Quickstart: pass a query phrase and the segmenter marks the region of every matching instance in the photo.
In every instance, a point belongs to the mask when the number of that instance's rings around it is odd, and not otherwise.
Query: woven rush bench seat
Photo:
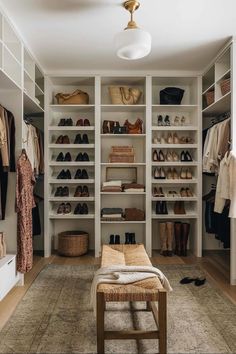
[[[159,353],[163,354],[167,353],[167,323],[166,319],[167,313],[167,308],[166,303],[167,293],[160,281],[157,277],[151,278],[129,284],[108,284],[102,283],[97,286],[97,354],[105,354],[105,340],[130,339],[140,340],[143,339],[159,339]],[[104,325],[106,306],[106,302],[126,302],[141,301],[146,302],[146,311],[152,311],[157,328],[149,331],[142,330],[114,331],[105,330]],[[122,266],[152,266],[152,265],[143,245],[142,244],[132,245],[123,245],[103,245],[101,263],[101,267]],[[155,303],[158,302],[158,309]]]

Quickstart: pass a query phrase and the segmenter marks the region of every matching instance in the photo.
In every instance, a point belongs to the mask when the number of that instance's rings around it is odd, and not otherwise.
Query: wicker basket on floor
[[[63,256],[71,257],[75,257],[83,255],[87,253],[88,252],[89,234],[83,231],[64,231],[66,232],[59,233],[58,236],[58,253]]]

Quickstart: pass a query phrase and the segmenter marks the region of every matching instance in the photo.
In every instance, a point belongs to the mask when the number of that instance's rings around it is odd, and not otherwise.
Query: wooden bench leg
[[[104,346],[105,348],[104,339],[104,327],[105,309],[105,305],[104,294],[102,293],[97,292],[97,311],[96,315],[97,329],[97,353],[100,354],[104,354]]]
[[[159,353],[162,354],[166,354],[167,352],[167,294],[165,290],[159,290],[158,312],[159,334]]]

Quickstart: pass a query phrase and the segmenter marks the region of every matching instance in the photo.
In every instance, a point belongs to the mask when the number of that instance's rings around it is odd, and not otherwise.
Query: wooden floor
[[[217,287],[222,290],[227,297],[236,304],[236,286],[229,286],[229,255],[224,251],[214,252],[207,252],[202,259],[191,256],[181,258],[176,256],[172,257],[165,257],[161,256],[156,252],[151,260],[153,264],[157,265],[160,264],[197,264],[206,272],[208,280]],[[44,258],[37,256],[34,257],[34,267],[25,277],[25,285],[22,287],[15,287],[0,303],[0,331],[14,311],[17,305],[27,291],[34,280],[46,264],[65,264],[72,265],[87,264],[91,265],[100,263],[100,259],[94,258],[92,254],[91,254],[76,258],[68,258],[55,255],[48,258]]]

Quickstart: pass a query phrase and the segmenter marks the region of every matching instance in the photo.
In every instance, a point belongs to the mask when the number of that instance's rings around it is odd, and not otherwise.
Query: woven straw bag
[[[88,104],[89,102],[89,95],[85,92],[82,91],[78,89],[73,92],[74,93],[69,94],[57,93],[56,97],[58,105],[59,104]]]
[[[141,90],[137,88],[130,88],[126,86],[118,87],[120,86],[111,86],[110,88],[109,86],[109,91],[111,98],[112,104],[117,104],[115,105],[121,104],[130,105],[137,104],[142,94]]]

